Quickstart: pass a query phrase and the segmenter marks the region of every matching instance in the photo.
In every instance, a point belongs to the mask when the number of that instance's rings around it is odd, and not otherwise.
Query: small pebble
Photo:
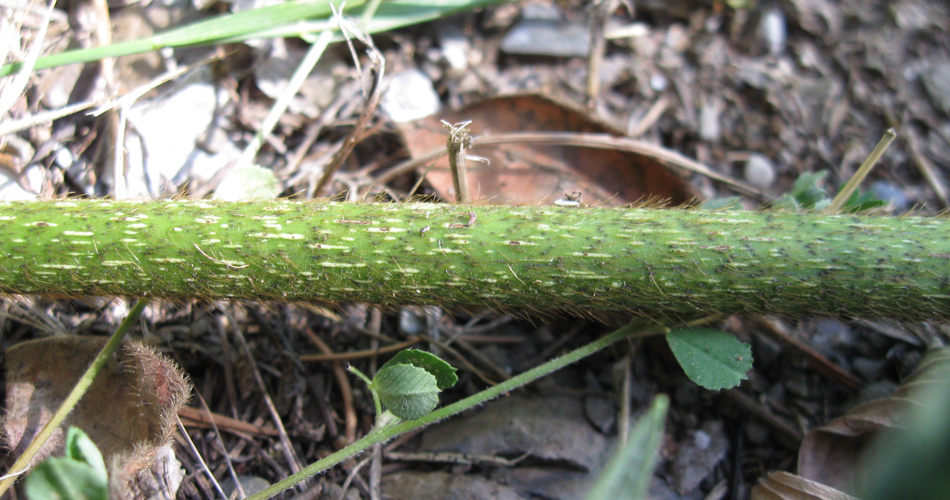
[[[921,74],[922,83],[935,108],[950,116],[950,61],[943,61],[935,64]]]
[[[770,429],[763,423],[757,420],[751,419],[745,427],[745,436],[749,443],[753,445],[761,445],[767,442],[770,436]]]
[[[875,196],[880,199],[888,202],[894,212],[899,213],[905,213],[910,207],[910,201],[901,189],[886,181],[879,180],[872,183],[870,189]]]
[[[413,308],[407,308],[405,307],[400,309],[399,316],[399,330],[404,334],[408,336],[418,335],[418,334],[422,333],[426,326],[426,318],[416,312],[418,311]]]
[[[708,433],[703,430],[697,430],[694,435],[694,443],[696,447],[702,450],[707,450],[710,446],[712,441],[712,437]]]
[[[744,167],[744,176],[747,182],[755,186],[762,188],[768,188],[773,184],[776,178],[775,167],[769,158],[759,154],[751,154]]]
[[[580,22],[562,20],[559,13],[553,6],[527,5],[522,12],[522,19],[508,33],[501,42],[500,49],[504,52],[511,54],[550,56],[557,57],[586,57],[590,47],[590,33],[588,28]]]
[[[824,318],[816,321],[815,326],[815,333],[811,339],[812,343],[820,350],[829,350],[842,345],[847,345],[852,341],[854,336],[850,327],[846,324],[840,321],[833,319]]]
[[[770,8],[762,14],[760,30],[768,48],[769,55],[774,56],[779,56],[785,51],[787,39],[787,30],[785,17],[780,8]]]
[[[654,73],[650,78],[650,86],[653,90],[657,92],[661,92],[667,89],[669,84],[668,79],[664,75],[659,73]]]
[[[64,147],[59,147],[54,154],[54,163],[62,169],[67,170],[74,164],[75,158],[72,152],[68,148]]]
[[[380,106],[397,122],[410,122],[437,113],[441,106],[440,99],[434,88],[430,79],[418,69],[410,69],[390,76],[389,86],[381,100]]]
[[[701,139],[708,142],[718,142],[721,134],[720,119],[721,112],[723,108],[722,102],[716,98],[712,98],[704,101],[700,109],[699,122],[699,134]]]
[[[584,403],[585,415],[590,423],[603,434],[610,434],[616,429],[617,419],[617,409],[612,398],[594,396],[585,398]]]
[[[240,483],[245,494],[252,495],[270,486],[270,483],[266,480],[258,476],[238,475],[237,478]],[[221,487],[225,494],[230,498],[232,494],[237,488],[233,478],[229,477],[221,482]]]
[[[460,29],[453,25],[447,25],[439,31],[438,36],[439,44],[441,48],[441,57],[447,67],[447,72],[450,77],[456,79],[463,77],[467,73],[468,65],[468,58],[471,51],[471,46],[468,40]]]
[[[853,360],[852,365],[853,370],[863,377],[866,380],[871,380],[871,381],[880,379],[885,362],[882,360],[875,360],[863,357],[858,357]]]

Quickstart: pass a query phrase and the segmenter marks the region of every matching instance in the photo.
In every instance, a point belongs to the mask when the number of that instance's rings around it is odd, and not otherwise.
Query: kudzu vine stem
[[[394,425],[378,428],[358,441],[308,466],[302,470],[247,498],[246,500],[261,500],[272,497],[303,480],[330,468],[371,447],[405,433],[430,424],[482,404],[494,398],[518,388],[599,351],[614,343],[631,335],[636,329],[632,326],[626,326],[579,348],[522,373],[505,381],[452,404],[439,408],[419,419],[401,422]],[[669,330],[664,326],[638,330],[638,335],[663,333]]]
[[[0,293],[35,293],[57,296],[116,295],[184,300],[242,298],[268,301],[357,302],[384,306],[426,304],[588,314],[606,311],[637,313],[654,318],[695,316],[719,313],[803,314],[906,319],[950,318],[950,220],[946,217],[881,217],[763,212],[414,204],[350,204],[279,201],[244,203],[176,200],[141,202],[98,200],[67,200],[47,202],[0,202]]]

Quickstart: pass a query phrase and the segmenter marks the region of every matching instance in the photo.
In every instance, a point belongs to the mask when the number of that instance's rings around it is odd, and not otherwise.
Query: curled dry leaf
[[[858,500],[857,498],[820,483],[806,479],[796,475],[781,471],[771,473],[760,481],[758,485],[753,488],[751,495],[752,500]]]
[[[890,397],[875,400],[856,406],[846,414],[821,427],[810,430],[805,437],[799,451],[798,476],[782,472],[770,474],[753,489],[752,498],[758,500],[813,498],[821,500],[851,498],[850,494],[856,493],[867,470],[870,452],[874,450],[881,431],[906,428],[909,417],[916,410],[928,404],[921,397],[932,385],[945,383],[950,377],[950,349],[937,349],[930,352],[921,362],[917,368]],[[786,491],[792,492],[783,497],[776,491]]]
[[[176,430],[176,412],[187,400],[191,390],[190,384],[174,363],[140,343],[127,342],[118,350],[117,355],[97,377],[89,390],[34,460],[34,464],[46,457],[61,453],[65,429],[72,425],[84,430],[101,451],[109,469],[111,498],[152,498],[163,492],[172,496],[180,481],[179,468],[169,445]],[[7,350],[7,414],[3,421],[4,442],[14,456],[22,453],[66,396],[108,339],[100,337],[59,336],[19,343]]]
[[[501,144],[490,147],[479,147],[477,137],[526,132],[567,132],[624,136],[621,131],[591,118],[587,113],[546,97],[534,95],[515,95],[484,100],[456,112],[450,112],[399,126],[412,157],[421,157],[435,150],[445,149],[446,131],[440,119],[451,123],[471,121],[471,130],[475,139],[471,153],[488,161],[467,161],[469,194],[472,200],[507,205],[530,204],[552,204],[569,193],[581,193],[585,204],[614,206],[641,201],[660,200],[675,206],[699,197],[680,175],[650,155],[610,149],[601,149],[554,144],[526,143]],[[443,199],[454,199],[455,195],[447,159],[443,155],[426,174],[427,180]],[[423,165],[419,172],[425,172],[429,165]]]

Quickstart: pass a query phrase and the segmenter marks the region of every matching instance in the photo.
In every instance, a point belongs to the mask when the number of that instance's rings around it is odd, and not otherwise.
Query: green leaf
[[[887,201],[880,199],[872,192],[864,192],[854,191],[843,206],[842,211],[852,213],[865,211],[886,205]]]
[[[652,478],[663,436],[664,423],[669,403],[667,396],[660,395],[655,398],[651,407],[638,421],[632,430],[626,443],[611,459],[604,471],[586,497],[586,500],[606,500],[625,499],[636,500],[645,498]]]
[[[814,209],[815,206],[828,199],[827,193],[819,184],[827,175],[828,171],[821,171],[813,173],[807,172],[800,175],[793,186],[791,194],[803,209]]]
[[[690,329],[673,329],[666,337],[669,346],[688,377],[697,384],[708,389],[715,390],[734,387],[746,378],[746,373],[753,366],[750,345],[741,342],[729,333],[714,329],[700,328]]]
[[[744,206],[742,204],[741,198],[734,196],[732,197],[720,197],[704,201],[696,208],[707,210],[726,210],[731,211],[744,210]]]
[[[274,199],[281,192],[280,182],[271,170],[255,165],[249,165],[232,172],[218,185],[212,198],[227,201],[254,201]]]
[[[382,368],[393,365],[400,364],[410,364],[424,369],[431,374],[435,376],[440,390],[444,390],[455,385],[458,380],[456,373],[456,369],[440,358],[428,352],[416,349],[407,349],[397,353],[394,357],[384,364]]]
[[[796,212],[802,209],[796,198],[789,193],[786,193],[775,200],[769,203],[769,208],[773,210]]]
[[[80,428],[70,427],[67,432],[65,448],[65,457],[50,458],[37,465],[26,480],[25,488],[28,496],[34,500],[108,500],[108,483],[107,472],[102,455],[91,439]]]
[[[66,457],[89,465],[93,471],[99,475],[99,479],[103,484],[107,484],[107,471],[102,454],[92,440],[78,427],[70,426],[67,431],[67,436],[65,448],[65,453]]]
[[[412,420],[420,418],[433,410],[438,403],[438,395],[439,389],[436,377],[425,369],[409,364],[386,364],[378,372],[374,379],[371,387],[378,395],[380,400],[391,413],[404,420]]]

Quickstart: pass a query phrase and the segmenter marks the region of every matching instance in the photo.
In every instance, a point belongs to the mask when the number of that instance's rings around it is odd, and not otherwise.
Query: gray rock
[[[725,457],[729,447],[729,442],[723,431],[721,422],[711,421],[704,424],[701,429],[691,432],[688,438],[681,443],[671,466],[672,488],[681,494],[686,494],[696,489],[704,479],[712,473],[715,466]]]
[[[525,7],[522,13],[523,17],[509,32],[503,40],[500,47],[502,51],[511,54],[548,56],[559,57],[583,57],[588,54],[590,46],[590,33],[586,26],[578,22],[573,22],[562,20],[557,10],[537,5]]]
[[[397,122],[407,122],[419,119],[436,113],[441,108],[441,102],[430,79],[418,69],[410,69],[393,75],[389,79],[389,86],[381,100],[380,106]]]
[[[420,451],[451,452],[478,455],[518,455],[529,452],[532,458],[569,464],[575,468],[590,471],[600,469],[609,457],[608,440],[589,425],[585,418],[581,401],[574,398],[559,396],[536,398],[515,395],[492,402],[482,411],[472,417],[450,420],[433,427],[424,434]]]
[[[770,8],[762,14],[760,25],[760,32],[766,43],[769,55],[774,56],[779,56],[784,52],[787,44],[787,29],[785,16],[780,8]]]
[[[902,213],[907,211],[910,207],[910,201],[901,189],[886,181],[876,181],[871,184],[870,188],[872,192],[878,198],[887,201],[890,206],[893,207],[893,211],[897,213]]]
[[[921,74],[921,78],[923,85],[935,108],[942,111],[946,114],[950,115],[950,61],[941,61],[933,65]]]
[[[762,188],[766,188],[771,187],[776,178],[776,173],[774,165],[769,158],[759,154],[752,154],[744,165],[744,176],[747,182],[755,186]]]
[[[244,475],[238,475],[237,478],[245,494],[249,496],[261,491],[271,485],[268,481],[258,476]],[[230,498],[237,488],[233,478],[229,477],[220,483],[223,492]]]
[[[487,479],[461,474],[454,474],[443,472],[421,472],[408,471],[395,473],[382,478],[381,491],[384,497],[395,500],[475,500],[488,499],[511,500],[523,500],[524,498],[511,488]]]

